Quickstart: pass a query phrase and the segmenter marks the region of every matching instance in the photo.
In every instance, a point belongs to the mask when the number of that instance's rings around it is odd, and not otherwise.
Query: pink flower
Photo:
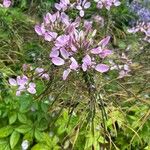
[[[31,82],[29,84],[29,80],[27,76],[23,75],[24,76],[17,76],[17,79],[16,80],[12,78],[9,78],[9,81],[10,85],[15,86],[19,87],[18,88],[16,92],[16,96],[20,96],[22,92],[26,91],[26,89],[29,93],[33,94],[37,93],[36,92],[35,86],[36,87],[35,83]]]
[[[10,7],[10,6],[12,2],[9,0],[3,0],[3,7],[7,8]]]

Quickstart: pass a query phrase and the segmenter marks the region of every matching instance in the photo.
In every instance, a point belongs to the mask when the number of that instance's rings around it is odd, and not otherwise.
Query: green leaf
[[[40,130],[35,129],[35,131],[34,135],[37,140],[37,141],[41,142],[44,141],[43,134],[43,132],[38,131]]]
[[[23,138],[24,139],[25,139],[31,142],[32,144],[34,134],[34,130],[31,130],[25,134]]]
[[[0,138],[8,137],[13,131],[13,127],[8,125],[9,126],[4,127],[0,129]]]
[[[14,131],[10,137],[10,145],[12,149],[15,147],[19,140],[20,136],[20,134],[18,132]]]
[[[47,145],[40,143],[38,144],[36,144],[33,148],[32,146],[31,150],[50,150],[50,149]]]
[[[19,113],[18,114],[18,120],[22,123],[27,123],[27,118],[25,114]]]
[[[17,114],[15,112],[11,114],[9,118],[9,124],[13,124],[17,119]]]
[[[32,127],[28,125],[22,125],[20,126],[14,130],[18,131],[18,132],[23,134],[28,132],[28,131],[32,130]]]
[[[0,150],[11,150],[9,145],[8,140],[4,139],[0,139]]]
[[[48,125],[48,121],[46,119],[42,118],[38,123],[37,126],[36,126],[38,130],[43,131],[47,129]]]

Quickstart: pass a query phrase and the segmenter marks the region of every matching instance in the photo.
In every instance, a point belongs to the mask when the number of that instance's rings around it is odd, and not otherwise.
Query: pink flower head
[[[10,7],[12,2],[10,1],[12,0],[3,0],[3,7],[7,8]]]
[[[9,84],[13,86],[17,86],[18,88],[16,92],[16,96],[20,96],[22,92],[27,90],[29,93],[33,94],[37,93],[36,92],[35,86],[36,87],[35,83],[31,82],[30,84],[29,81],[29,80],[27,76],[23,75],[24,76],[17,76],[17,79],[16,80],[12,78],[9,78]]]

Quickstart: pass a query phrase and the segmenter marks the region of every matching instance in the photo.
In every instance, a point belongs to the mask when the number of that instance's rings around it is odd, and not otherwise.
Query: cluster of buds
[[[9,83],[12,87],[13,86],[17,87],[16,95],[19,96],[20,96],[22,92],[26,92],[26,91],[30,93],[31,94],[36,94],[36,85],[33,81],[36,79],[32,77],[28,77],[28,76],[23,74],[22,76],[17,76],[16,79],[12,78],[9,78]],[[44,72],[46,71],[42,68],[36,68],[35,70],[34,68],[34,73],[33,73],[36,78],[37,75],[37,77],[42,79],[49,80],[50,78],[48,74]],[[30,65],[24,64],[23,66],[23,70],[25,74],[28,70],[30,71],[33,71],[33,69]]]
[[[133,27],[127,30],[129,33],[134,33],[141,32],[145,34],[144,40],[150,43],[150,22],[137,22],[136,26]]]
[[[35,31],[47,41],[51,42],[52,48],[50,54],[50,58],[52,63],[57,66],[64,66],[65,69],[63,73],[63,78],[65,81],[70,72],[75,71],[81,70],[86,71],[90,69],[94,69],[99,72],[103,73],[108,71],[109,70],[109,66],[108,65],[103,63],[105,59],[108,55],[112,54],[112,51],[107,48],[110,38],[110,36],[108,36],[98,42],[97,42],[96,38],[96,34],[97,30],[93,30],[92,27],[92,22],[86,21],[84,19],[83,23],[82,20],[78,18],[74,21],[73,21],[63,12],[57,12],[54,14],[47,13],[42,24],[40,25],[36,25],[35,27]]]
[[[111,10],[109,9],[113,6],[118,6],[122,3],[118,0],[94,0],[97,4],[97,8],[102,9],[103,7],[107,9],[107,10]]]
[[[3,2],[4,3],[0,4],[0,7],[5,7],[6,8],[10,7],[12,2],[9,0],[3,0]]]

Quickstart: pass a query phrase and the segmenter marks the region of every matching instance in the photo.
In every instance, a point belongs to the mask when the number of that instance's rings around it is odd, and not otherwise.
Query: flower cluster
[[[18,88],[16,94],[18,96],[20,96],[22,92],[27,91],[31,94],[35,94],[36,92],[35,86],[36,87],[35,83],[31,82],[29,82],[29,78],[27,76],[23,75],[24,76],[17,76],[17,79],[16,80],[12,78],[9,78],[9,81],[10,85],[15,86],[19,87]]]
[[[12,2],[10,1],[12,0],[3,0],[3,2],[4,3],[0,4],[0,7],[5,7],[6,8],[10,7]]]
[[[118,0],[94,0],[97,4],[97,8],[103,9],[101,8],[105,7],[107,10],[111,10],[109,9],[113,6],[118,6],[122,3]]]
[[[141,32],[145,34],[144,40],[150,43],[150,22],[143,22],[139,23],[137,22],[136,26],[133,27],[129,29],[128,30],[129,33],[134,33]]]
[[[122,62],[120,64],[116,63],[112,60],[109,61],[109,62],[111,65],[110,70],[118,70],[119,71],[119,75],[118,78],[123,78],[127,76],[130,76],[132,62],[131,59],[128,58],[125,53],[122,53],[120,57],[119,55],[119,60]]]
[[[60,0],[60,2],[59,3],[55,3],[55,8],[59,11],[65,11],[70,8],[71,9],[75,9],[79,11],[79,15],[82,17],[83,17],[85,13],[84,14],[84,10],[88,9],[89,7],[90,9],[91,3],[89,1],[85,0],[78,0],[75,2],[71,3],[70,0]]]
[[[16,79],[12,78],[9,78],[9,83],[12,87],[13,86],[17,87],[16,95],[19,96],[20,96],[22,92],[26,92],[26,91],[30,93],[31,94],[36,94],[36,85],[33,81],[35,80],[36,76],[39,78],[47,80],[51,79],[50,78],[48,74],[47,74],[43,68],[36,68],[33,73],[34,77],[28,77],[28,76],[23,74],[22,76],[17,76]],[[33,71],[33,69],[30,65],[24,64],[23,67],[23,72],[26,73],[27,71],[31,71],[29,72]]]
[[[54,14],[47,13],[42,24],[40,25],[36,25],[35,27],[35,31],[36,31],[38,35],[43,36],[45,40],[51,42],[52,48],[50,54],[50,58],[53,64],[57,66],[64,66],[65,69],[63,74],[63,78],[65,81],[70,72],[75,71],[81,70],[86,71],[90,69],[94,69],[99,72],[103,73],[108,71],[109,70],[109,66],[105,64],[102,63],[108,55],[112,54],[112,51],[107,48],[110,39],[110,35],[100,41],[95,40],[97,30],[93,30],[92,27],[92,22],[86,21],[81,22],[83,21],[82,20],[78,18],[74,21],[73,21],[63,12],[57,12]]]

